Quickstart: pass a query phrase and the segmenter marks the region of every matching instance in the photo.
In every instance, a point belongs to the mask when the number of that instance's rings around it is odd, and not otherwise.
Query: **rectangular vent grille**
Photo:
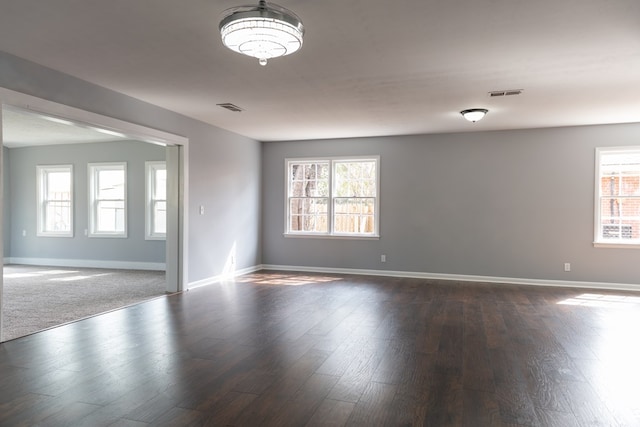
[[[513,89],[511,90],[507,90],[493,91],[489,92],[489,96],[492,97],[510,96],[514,95],[518,95],[522,93],[523,89]]]
[[[220,104],[216,104],[216,105],[226,109],[233,112],[241,112],[244,110],[234,104],[230,103],[222,103]]]

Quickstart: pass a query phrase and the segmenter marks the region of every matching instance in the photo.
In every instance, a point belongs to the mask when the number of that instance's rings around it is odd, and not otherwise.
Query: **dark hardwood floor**
[[[0,346],[0,426],[7,426],[300,426],[640,426],[640,293],[431,281],[413,279],[262,272],[238,278],[236,282],[197,288],[180,295],[162,298],[5,343]]]

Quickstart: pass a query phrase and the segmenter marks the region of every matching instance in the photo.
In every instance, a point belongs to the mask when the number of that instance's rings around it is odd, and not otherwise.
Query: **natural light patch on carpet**
[[[5,273],[3,278],[19,278],[40,277],[52,275],[69,274],[78,273],[78,271],[62,270],[48,270],[46,271],[39,271],[24,273]]]
[[[640,305],[640,297],[619,295],[611,295],[588,293],[586,293],[581,295],[563,300],[557,303],[564,305],[573,305],[593,307],[619,308],[632,307]]]
[[[250,274],[235,278],[235,281],[241,283],[248,283],[287,286],[297,286],[311,284],[318,284],[338,281],[343,279],[337,277],[308,275],[286,274],[256,273],[258,274]]]
[[[81,275],[65,277],[61,277],[48,279],[49,281],[62,282],[67,282],[83,280],[90,279],[98,277],[111,275],[111,273],[101,273],[103,274],[85,275]]]

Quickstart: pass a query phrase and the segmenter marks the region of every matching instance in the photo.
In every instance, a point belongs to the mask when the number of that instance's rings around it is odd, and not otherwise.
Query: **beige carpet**
[[[4,314],[4,340],[12,339],[65,323],[122,307],[160,296],[165,295],[165,273],[156,271],[87,269],[14,265],[5,265],[4,270],[4,292],[3,296]]]

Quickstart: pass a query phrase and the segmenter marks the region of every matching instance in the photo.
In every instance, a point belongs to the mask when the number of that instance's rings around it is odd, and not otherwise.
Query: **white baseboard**
[[[116,269],[166,271],[166,267],[165,263],[138,262],[120,261],[89,260],[71,259],[28,258],[15,257],[4,258],[4,264],[12,264],[33,265],[78,268],[93,268]]]
[[[234,271],[235,272],[222,274],[192,282],[188,283],[187,290],[218,283],[224,281],[231,280],[236,277],[255,272],[263,269],[261,265],[254,266]]]
[[[532,279],[485,276],[479,276],[417,272],[413,272],[382,270],[376,270],[312,267],[278,265],[262,264],[259,269],[268,270],[324,273],[331,274],[351,274],[379,276],[414,278],[474,282],[527,285],[534,286],[561,287],[586,288],[609,290],[640,291],[640,284],[634,284],[599,282],[576,281]]]

